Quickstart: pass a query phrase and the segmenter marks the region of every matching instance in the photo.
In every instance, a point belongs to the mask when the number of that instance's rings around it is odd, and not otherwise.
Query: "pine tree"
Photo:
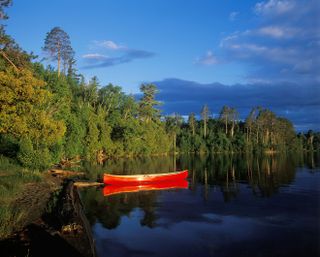
[[[156,86],[152,84],[142,84],[140,87],[141,92],[143,93],[143,97],[141,99],[139,105],[141,119],[147,122],[148,122],[153,119],[157,119],[159,116],[159,110],[154,108],[154,106],[161,104],[159,102],[155,100],[155,95],[158,91]]]
[[[4,12],[4,8],[5,8],[12,4],[12,1],[10,0],[0,0],[0,20],[8,19],[8,17],[6,13]]]
[[[57,61],[58,71],[58,77],[60,74],[61,66],[61,62],[63,64],[64,68],[64,72],[66,72],[66,70],[68,63],[72,60],[74,56],[74,52],[71,46],[69,35],[59,27],[55,27],[49,32],[48,32],[46,36],[44,45],[43,50],[48,53],[51,59],[52,60]]]
[[[207,135],[207,124],[209,117],[209,109],[207,105],[204,105],[204,106],[201,112],[201,116],[203,121],[203,127],[204,125],[203,130],[204,130],[203,133],[205,139]]]
[[[193,114],[192,112],[189,116],[188,120],[188,124],[190,129],[192,133],[192,136],[196,135],[195,134],[196,120],[194,112]]]

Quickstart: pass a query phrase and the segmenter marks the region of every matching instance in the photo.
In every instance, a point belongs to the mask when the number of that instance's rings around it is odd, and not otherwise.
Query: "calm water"
[[[320,222],[320,178],[319,161],[313,156],[270,157],[238,156],[218,155],[220,156],[184,156],[177,158],[157,158],[110,161],[103,167],[89,167],[94,178],[103,170],[119,174],[131,174],[145,172],[161,172],[178,169],[190,169],[189,186],[185,189],[174,189],[159,191],[147,191],[132,193],[122,193],[104,197],[101,189],[90,188],[82,191],[82,197],[95,240],[98,256],[177,256],[193,256],[197,257],[216,256],[320,256]]]

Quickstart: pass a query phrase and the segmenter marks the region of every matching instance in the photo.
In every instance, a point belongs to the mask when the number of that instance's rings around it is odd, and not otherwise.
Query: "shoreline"
[[[1,252],[5,252],[9,256],[75,256],[96,257],[95,246],[91,231],[90,225],[84,213],[83,207],[75,180],[69,176],[80,175],[72,172],[67,175],[53,174],[49,171],[44,177],[44,182],[40,185],[36,183],[30,183],[21,194],[14,204],[15,206],[22,205],[26,208],[27,213],[18,227],[14,228],[14,233],[7,237],[0,239],[0,246]]]

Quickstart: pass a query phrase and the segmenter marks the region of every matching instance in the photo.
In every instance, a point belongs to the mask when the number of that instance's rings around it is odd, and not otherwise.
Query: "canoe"
[[[104,174],[103,180],[104,184],[115,185],[130,185],[145,184],[156,183],[166,181],[168,181],[186,179],[188,175],[188,169],[183,171],[166,173],[152,174],[129,175],[120,175]]]
[[[124,193],[130,193],[144,191],[166,190],[177,189],[184,189],[188,188],[188,181],[183,179],[178,179],[180,180],[174,180],[164,181],[156,183],[143,184],[137,185],[106,185],[103,189],[103,196],[107,196]]]

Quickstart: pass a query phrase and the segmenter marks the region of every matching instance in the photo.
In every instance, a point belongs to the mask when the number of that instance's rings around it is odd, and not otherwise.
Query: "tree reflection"
[[[82,190],[81,194],[87,216],[89,220],[90,224],[94,224],[98,220],[105,228],[109,229],[113,229],[119,226],[121,221],[122,216],[130,216],[130,214],[134,209],[139,208],[144,212],[144,215],[140,222],[141,226],[146,226],[152,228],[156,226],[155,204],[158,192],[151,192],[126,193],[104,197],[101,192],[101,190],[97,190],[90,188],[88,189]]]
[[[319,154],[297,155],[288,154],[268,155],[254,155],[250,154],[234,155],[223,154],[215,155],[204,155],[199,156],[195,155],[183,155],[176,158],[170,157],[127,159],[109,162],[108,169],[119,174],[138,174],[140,170],[146,172],[159,172],[172,171],[175,166],[179,169],[189,169],[190,195],[200,193],[206,203],[213,201],[212,196],[214,192],[220,192],[225,202],[230,202],[238,197],[241,189],[241,184],[247,185],[255,197],[271,197],[278,192],[281,187],[288,186],[295,180],[296,167],[308,167],[310,168],[319,167]],[[106,228],[113,229],[120,225],[122,217],[129,216],[137,207],[143,213],[140,219],[140,225],[152,228],[157,227],[157,199],[162,191],[146,191],[131,193],[123,193],[104,197],[100,190],[91,189],[84,189],[81,194],[84,204],[87,216],[92,225],[98,221]],[[92,174],[97,174],[102,171],[96,172],[97,168]]]
[[[223,195],[225,201],[229,201],[234,198],[239,194],[239,183],[246,183],[250,186],[254,195],[265,197],[269,197],[278,192],[280,187],[290,184],[294,180],[295,174],[295,170],[301,160],[291,155],[234,155],[221,154],[217,155],[202,155],[198,157],[194,156],[190,156],[190,158],[181,158],[182,161],[180,165],[187,168],[192,171],[190,177],[192,190],[197,190],[197,184],[202,184],[204,188],[204,198],[207,199],[210,187],[215,187],[219,188]]]

